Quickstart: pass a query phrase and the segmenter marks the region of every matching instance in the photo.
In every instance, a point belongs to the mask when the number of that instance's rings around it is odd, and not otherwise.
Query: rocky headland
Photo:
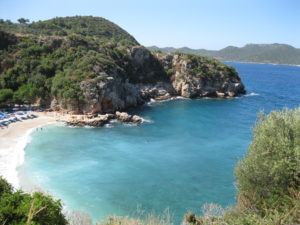
[[[108,113],[114,113],[118,110],[124,111],[128,108],[140,105],[153,99],[158,100],[166,100],[178,96],[189,98],[216,97],[222,98],[229,97],[233,97],[245,93],[245,88],[236,71],[231,67],[220,63],[214,60],[212,62],[205,62],[206,58],[184,54],[175,54],[153,53],[141,46],[135,46],[128,50],[128,56],[131,60],[132,68],[136,80],[132,82],[128,79],[124,79],[116,72],[109,73],[96,69],[98,75],[103,79],[82,80],[79,85],[84,97],[83,101],[79,105],[77,101],[70,101],[60,100],[53,98],[51,102],[51,108],[54,110],[60,110],[75,114],[81,113],[85,114],[90,113],[94,114],[99,113],[103,114]],[[157,80],[157,75],[161,76]]]
[[[197,98],[210,97],[221,98],[234,97],[245,93],[245,88],[235,69],[212,58],[177,52],[173,53],[162,53],[158,51],[151,51],[141,45],[128,33],[116,25],[102,18],[77,16],[61,18],[27,24],[16,24],[3,22],[0,26],[0,95],[3,99],[0,106],[12,105],[27,102],[57,111],[74,115],[90,115],[80,122],[78,118],[68,122],[69,124],[101,126],[113,118],[125,122],[131,122],[140,123],[140,120],[133,116],[120,113],[116,111],[125,111],[131,107],[135,107],[151,100],[164,100],[180,96],[187,98]]]

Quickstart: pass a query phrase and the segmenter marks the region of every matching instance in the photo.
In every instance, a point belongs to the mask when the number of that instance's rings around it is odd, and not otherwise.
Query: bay
[[[180,99],[172,101],[151,103],[130,111],[144,118],[148,121],[139,126],[133,126],[114,123],[110,127],[96,128],[72,128],[64,126],[47,126],[41,131],[37,131],[32,134],[32,140],[25,149],[25,162],[21,169],[30,175],[31,181],[56,197],[61,199],[68,209],[89,212],[95,221],[99,221],[110,215],[125,215],[134,216],[138,210],[161,214],[167,207],[174,216],[175,224],[179,224],[186,212],[191,211],[201,214],[201,206],[206,203],[216,203],[228,208],[235,203],[234,168],[239,159],[243,157],[251,140],[252,130],[259,112],[263,111],[267,113],[271,110],[280,109],[284,107],[294,108],[298,106],[300,101],[300,67],[290,66],[272,65],[228,62],[227,64],[234,66],[237,70],[246,87],[247,94],[238,98],[228,99],[198,99],[194,100]]]

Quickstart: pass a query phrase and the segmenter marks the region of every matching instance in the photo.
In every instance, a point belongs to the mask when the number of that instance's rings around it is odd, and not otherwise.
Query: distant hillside
[[[240,47],[229,46],[218,51],[209,50],[201,49],[191,49],[187,47],[179,48],[165,47],[167,48],[159,48],[154,45],[148,48],[154,50],[159,50],[163,52],[176,52],[176,51],[195,54],[200,55],[216,58],[223,61],[228,61],[251,62],[266,63],[283,64],[300,65],[300,49],[295,48],[289,45],[283,44],[276,44],[248,44],[243,47],[239,48]]]

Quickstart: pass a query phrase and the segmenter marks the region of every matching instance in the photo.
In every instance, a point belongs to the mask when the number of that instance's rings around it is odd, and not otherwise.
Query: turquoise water
[[[49,126],[32,134],[32,140],[26,148],[25,161],[23,167],[31,177],[34,182],[57,197],[63,200],[69,209],[80,210],[89,212],[97,222],[111,214],[124,215],[133,215],[139,207],[147,212],[162,213],[167,207],[174,216],[175,223],[179,224],[184,214],[190,210],[200,214],[200,208],[204,203],[211,202],[217,203],[223,206],[229,206],[235,203],[235,190],[233,171],[237,162],[245,153],[251,138],[251,131],[260,110],[267,112],[287,106],[294,109],[300,103],[300,67],[267,65],[239,63],[227,63],[236,67],[248,91],[247,95],[239,98],[222,100],[211,99],[193,100],[178,100],[143,106],[133,111],[150,121],[139,126],[129,126],[116,123],[110,128],[72,128],[61,126]]]

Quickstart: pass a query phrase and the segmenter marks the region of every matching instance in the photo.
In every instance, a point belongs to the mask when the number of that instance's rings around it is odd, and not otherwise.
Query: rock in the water
[[[115,114],[117,119],[122,122],[132,122],[132,115],[129,115],[129,114],[125,112],[121,112],[117,111]]]
[[[121,112],[117,111],[115,115],[116,115],[116,119],[117,119],[122,122],[129,123],[134,123],[138,124],[142,122],[142,118],[140,116],[134,115],[133,116],[128,114],[129,113],[123,112]]]
[[[89,115],[73,116],[64,120],[68,125],[75,126],[87,126],[100,127],[108,123],[109,123],[110,120],[115,118],[115,115],[113,114],[105,114],[103,115],[99,115],[97,116],[93,115]]]
[[[132,117],[132,122],[137,124],[142,123],[143,120],[142,119],[140,116],[135,115],[133,116]]]

